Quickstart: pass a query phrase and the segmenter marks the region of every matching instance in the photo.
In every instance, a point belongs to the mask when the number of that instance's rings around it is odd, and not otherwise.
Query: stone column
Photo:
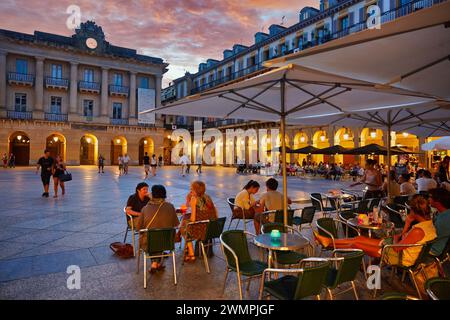
[[[108,68],[102,68],[102,72],[101,93],[101,110],[100,115],[103,121],[109,122],[108,115],[108,99],[108,81],[109,83],[108,74]]]
[[[81,116],[79,111],[77,97],[78,99],[78,63],[72,62],[71,63],[70,71],[70,75],[69,108],[69,120],[72,121],[77,120],[73,118],[78,118]]]
[[[130,72],[130,80],[129,101],[129,125],[133,125],[137,124],[136,107],[136,72]]]
[[[6,58],[7,52],[2,50],[0,50],[0,117],[4,118],[6,115],[7,106],[6,103],[6,71]]]
[[[40,119],[44,119],[44,107],[43,103],[44,87],[44,57],[36,57],[36,66],[35,89],[35,102],[33,110],[33,118]]]

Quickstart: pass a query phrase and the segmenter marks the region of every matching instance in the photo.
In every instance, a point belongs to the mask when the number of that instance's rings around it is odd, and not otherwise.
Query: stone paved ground
[[[109,248],[110,243],[123,240],[125,221],[122,209],[128,197],[143,177],[142,168],[132,167],[128,176],[118,177],[116,168],[106,168],[106,173],[99,175],[94,167],[71,168],[74,180],[68,183],[66,196],[58,198],[41,198],[42,191],[39,177],[32,168],[0,169],[0,299],[233,299],[238,298],[236,280],[233,274],[229,279],[224,296],[221,287],[223,281],[225,262],[217,244],[215,248],[216,256],[210,259],[211,274],[206,274],[200,260],[192,264],[181,265],[181,250],[177,250],[177,270],[179,283],[175,287],[172,282],[171,262],[167,261],[167,271],[149,277],[149,287],[143,290],[142,267],[140,275],[136,275],[136,259],[121,260],[113,256]],[[250,178],[263,183],[267,177],[253,176],[238,176],[231,168],[206,168],[200,178],[207,183],[207,189],[218,207],[221,216],[229,216],[230,211],[225,201],[226,197],[235,195]],[[196,173],[184,178],[180,177],[178,168],[169,167],[159,170],[157,177],[148,179],[149,184],[159,183],[167,186],[170,201],[178,206],[182,203],[189,188],[189,182],[199,178]],[[307,199],[309,192],[322,192],[349,184],[349,182],[340,182],[304,179],[292,177],[289,181],[289,196],[294,199]],[[81,290],[68,290],[66,284],[68,275],[65,269],[70,265],[78,265],[81,269]],[[383,288],[387,290],[412,292],[409,283],[401,284],[395,276],[392,282],[383,281]],[[362,298],[369,299],[371,294],[366,288],[362,274],[357,284]],[[255,300],[259,283],[254,282],[247,297]],[[352,299],[352,294],[344,294],[339,298]]]

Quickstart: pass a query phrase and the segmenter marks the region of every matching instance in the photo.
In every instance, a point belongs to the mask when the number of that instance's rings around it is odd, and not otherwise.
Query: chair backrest
[[[344,252],[339,256],[343,257],[343,260],[338,261],[338,265],[337,269],[333,268],[330,268],[329,277],[329,281],[330,281],[327,285],[331,288],[335,288],[341,284],[351,281],[354,281],[358,273],[359,273],[362,260],[365,254],[362,250],[358,250],[360,251]]]
[[[427,262],[430,255],[431,248],[436,241],[436,239],[435,239],[425,243],[422,247],[420,252],[414,264],[413,268],[415,268],[421,264],[422,263],[426,263]]]
[[[393,202],[397,204],[405,205],[407,202],[409,198],[409,196],[407,195],[400,195],[402,196],[398,196],[394,197],[394,198]]]
[[[434,300],[450,300],[450,279],[446,278],[442,278],[436,277],[438,278],[432,278],[426,281],[425,286],[425,288],[429,296]]]
[[[206,231],[205,240],[216,239],[214,238],[219,238],[223,231],[226,219],[226,217],[221,217],[223,218],[219,218],[216,220],[212,220],[208,223]]]
[[[311,202],[313,206],[314,206],[317,211],[322,211],[322,206],[323,206],[322,202],[322,198],[320,193],[311,193]]]
[[[325,237],[329,237],[329,235],[321,230],[320,228],[322,228],[324,229],[333,235],[334,239],[338,237],[338,231],[336,225],[336,224],[333,218],[319,218],[317,221],[317,226],[319,226],[318,231],[320,235]]]
[[[313,221],[316,209],[314,206],[310,206],[308,207],[304,207],[302,210],[301,216],[302,220],[302,223],[312,223]]]
[[[175,248],[175,236],[176,232],[175,228],[162,228],[160,229],[149,229],[147,232],[147,253],[156,253],[166,251],[173,251]]]
[[[295,301],[306,297],[318,295],[321,293],[323,286],[326,282],[326,278],[330,267],[330,263],[326,261],[318,263],[315,266],[303,268],[303,272],[299,274],[298,280],[294,297]]]
[[[238,259],[239,264],[248,262],[252,260],[249,252],[247,240],[246,236],[243,230],[231,230],[223,232],[221,236],[221,240],[233,250],[236,255]],[[234,257],[230,251],[224,246],[223,248],[227,259],[227,264],[233,267],[236,267]]]
[[[401,215],[389,205],[385,206],[385,208],[388,215],[389,219],[392,223],[394,223],[395,228],[403,228],[405,223],[402,219]]]
[[[370,212],[372,212],[375,207],[379,207],[381,199],[382,198],[374,198],[370,199],[367,200],[370,200],[369,211]]]
[[[275,222],[284,224],[284,211],[282,210],[277,210],[275,214]],[[287,225],[292,226],[293,224],[293,218],[295,210],[291,209],[288,209],[288,220]]]
[[[288,232],[288,228],[282,223],[278,223],[276,222],[274,223],[267,223],[263,225],[261,229],[262,233],[269,233],[273,231],[274,230],[278,230],[283,233],[287,233]]]
[[[232,212],[234,209],[234,208],[235,198],[231,197],[230,197],[228,199],[227,197],[227,202]]]
[[[442,260],[446,258],[450,253],[450,237],[448,237],[447,240],[446,245],[444,249],[440,255],[439,254],[439,259]]]
[[[390,292],[385,294],[379,299],[382,300],[418,300],[416,297],[410,296],[409,295],[405,293],[394,292]]]
[[[358,204],[357,210],[356,208],[358,214],[366,214],[370,211],[369,210],[370,199],[362,199]]]

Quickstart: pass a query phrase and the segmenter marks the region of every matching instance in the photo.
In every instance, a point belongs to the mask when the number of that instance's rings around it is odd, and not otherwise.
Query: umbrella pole
[[[285,128],[285,84],[286,86],[284,78],[281,82],[281,119],[280,123],[281,141],[282,153],[281,151],[282,161],[282,166],[283,188],[283,205],[284,221],[284,225],[288,225],[288,210],[287,206],[288,204],[287,197],[288,199],[287,192],[287,184],[286,161],[286,151]]]
[[[388,132],[387,143],[387,165],[388,169],[387,176],[387,197],[389,203],[391,190],[390,189],[390,181],[391,161],[391,130],[392,126],[391,115],[391,111],[388,111],[387,128]]]

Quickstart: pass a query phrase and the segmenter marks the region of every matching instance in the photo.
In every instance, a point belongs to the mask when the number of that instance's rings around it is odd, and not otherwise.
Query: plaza
[[[143,181],[143,168],[132,167],[128,176],[118,177],[117,167],[107,167],[104,174],[97,174],[97,167],[70,167],[74,180],[67,183],[67,195],[54,199],[41,197],[41,182],[33,167],[8,170],[0,170],[1,193],[0,200],[0,299],[203,299],[207,300],[222,299],[238,299],[236,277],[230,275],[225,293],[222,297],[222,284],[226,264],[218,241],[214,247],[215,257],[209,258],[211,274],[205,272],[201,259],[192,264],[182,265],[182,251],[177,243],[177,260],[178,284],[174,286],[170,269],[171,262],[167,261],[168,269],[164,272],[150,276],[147,290],[142,287],[142,271],[136,275],[136,259],[123,260],[115,256],[109,247],[110,243],[123,240],[126,225],[123,208],[129,195],[133,193],[137,183]],[[181,179],[179,167],[165,167],[157,171],[157,176],[145,180],[149,184],[164,184],[167,188],[169,201],[178,207],[183,203],[191,181],[199,179],[207,183],[207,192],[212,198],[218,209],[220,216],[230,218],[230,210],[225,199],[236,194],[249,179],[254,179],[262,183],[268,178],[255,175],[237,175],[234,168],[206,168],[200,176],[193,173]],[[310,192],[317,191],[325,192],[351,182],[347,182],[291,177],[289,181],[289,196],[298,200],[306,200],[300,207],[306,205]],[[78,265],[81,269],[81,290],[71,290],[67,289],[67,268],[71,265]],[[414,294],[413,288],[394,278],[393,282],[383,281],[382,291],[407,291]],[[361,273],[357,283],[361,298],[371,299],[371,291],[366,288],[365,280]],[[248,298],[256,299],[260,281],[253,281]],[[351,292],[338,297],[343,299],[352,297]],[[254,246],[252,254],[259,255]]]

